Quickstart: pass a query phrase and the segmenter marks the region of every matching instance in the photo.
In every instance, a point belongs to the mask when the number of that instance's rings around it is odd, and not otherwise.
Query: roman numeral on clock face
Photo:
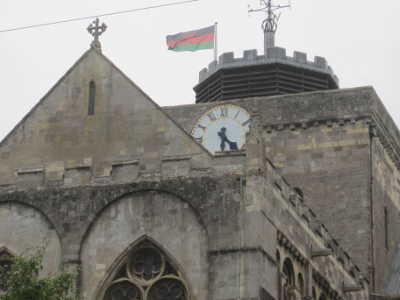
[[[235,119],[238,118],[239,114],[240,114],[240,110],[238,110],[234,117]]]
[[[214,113],[215,112],[209,112],[211,113],[207,114],[208,118],[212,121],[215,121],[217,119]]]
[[[251,119],[249,119],[241,124],[243,125],[241,126],[246,126],[250,123]]]
[[[228,103],[230,104],[218,104],[207,111],[201,114],[192,128],[191,134],[197,143],[204,146],[209,151],[214,154],[218,152],[231,151],[240,151],[246,141],[246,134],[250,128],[250,124],[252,123],[251,116],[246,109],[240,106]]]
[[[221,107],[220,110],[220,116],[223,117],[227,117],[228,115],[228,108],[226,107]]]

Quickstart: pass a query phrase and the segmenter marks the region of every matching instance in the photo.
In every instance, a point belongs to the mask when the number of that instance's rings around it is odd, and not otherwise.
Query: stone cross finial
[[[103,22],[100,26],[100,22],[98,18],[96,18],[96,20],[91,23],[88,27],[87,29],[90,34],[94,37],[94,39],[91,44],[91,47],[101,52],[101,44],[99,40],[99,37],[106,31],[107,27],[108,26],[104,23]]]

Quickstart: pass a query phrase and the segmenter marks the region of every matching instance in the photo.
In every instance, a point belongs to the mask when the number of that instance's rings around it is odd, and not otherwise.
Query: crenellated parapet
[[[267,48],[267,55],[259,55],[257,50],[245,50],[242,57],[236,58],[233,52],[224,53],[220,56],[218,61],[213,61],[208,67],[200,71],[199,76],[199,83],[194,88],[196,95],[196,101],[201,103],[259,96],[267,96],[288,94],[312,91],[335,89],[339,88],[339,80],[325,58],[317,56],[312,60],[308,60],[307,54],[295,51],[292,57],[286,54],[286,49],[278,47]]]
[[[324,57],[315,56],[313,60],[308,60],[307,54],[302,52],[294,51],[293,56],[287,56],[285,48],[275,47],[267,49],[267,55],[259,55],[256,49],[246,50],[243,53],[243,57],[235,58],[233,52],[222,53],[219,57],[219,61],[213,61],[208,67],[201,70],[199,74],[199,84],[220,69],[225,68],[233,68],[247,66],[251,66],[263,64],[267,64],[280,63],[290,65],[295,67],[308,69],[314,71],[325,73],[332,76],[335,82],[339,85],[339,78],[336,76]]]

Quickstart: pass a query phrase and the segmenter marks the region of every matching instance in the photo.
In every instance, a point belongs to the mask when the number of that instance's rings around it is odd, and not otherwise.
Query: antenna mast
[[[266,13],[267,17],[262,23],[262,27],[264,34],[264,55],[268,54],[266,49],[275,47],[275,34],[277,30],[278,26],[278,22],[280,17],[280,13],[277,15],[276,11],[286,8],[291,7],[291,4],[285,5],[274,5],[272,0],[260,0],[261,7],[257,9],[250,9],[248,13],[258,12],[262,12]]]

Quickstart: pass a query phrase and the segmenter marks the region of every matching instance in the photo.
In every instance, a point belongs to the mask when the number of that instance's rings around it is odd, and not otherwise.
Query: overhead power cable
[[[99,17],[103,17],[119,15],[131,13],[141,11],[159,8],[166,7],[181,5],[201,1],[199,0],[188,0],[184,1],[173,2],[164,4],[150,6],[139,8],[125,10],[112,12],[89,16],[66,19],[50,22],[43,23],[24,26],[12,28],[5,29],[1,29],[0,32],[1,33],[31,29],[40,27],[51,26],[59,24],[79,21],[97,18]]]

